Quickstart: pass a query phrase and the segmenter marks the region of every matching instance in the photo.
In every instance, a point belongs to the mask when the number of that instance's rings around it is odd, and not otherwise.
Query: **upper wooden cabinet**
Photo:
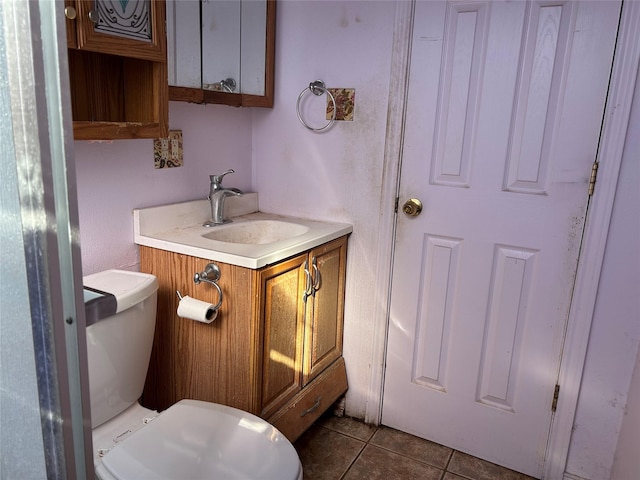
[[[214,103],[235,106],[260,107],[272,107],[274,91],[276,0],[236,0],[220,2],[167,0],[167,23],[169,78],[169,92],[170,100],[198,103]]]
[[[75,139],[103,140],[136,138],[156,138],[168,136],[168,92],[166,51],[165,0],[137,0],[121,1],[91,0],[66,0],[65,8],[72,106]]]

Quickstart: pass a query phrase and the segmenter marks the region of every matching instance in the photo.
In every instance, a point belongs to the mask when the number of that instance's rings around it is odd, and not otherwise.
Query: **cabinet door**
[[[229,77],[236,81],[235,91],[243,92],[241,77],[241,59],[242,55],[241,30],[244,26],[243,21],[243,13],[246,8],[245,4],[261,4],[265,2],[203,2],[201,9],[201,26],[202,60],[201,64],[202,78],[202,88],[223,91],[220,81]],[[262,22],[263,36],[264,38],[264,18]],[[214,24],[217,28],[210,28]]]
[[[177,86],[198,89],[202,88],[201,59],[200,6],[200,2],[194,1],[168,0],[166,4],[167,44],[168,82],[170,86]]]
[[[308,255],[304,254],[262,270],[259,276],[260,282],[258,307],[262,317],[263,331],[263,348],[261,416],[267,417],[274,412],[302,388],[302,357],[304,322],[304,303],[302,299],[305,290],[306,280],[304,265]]]
[[[311,274],[313,278],[313,294],[306,299],[307,307],[307,317],[305,329],[304,364],[303,384],[304,386],[342,355],[343,323],[346,259],[347,236],[319,247],[310,252]]]
[[[155,61],[166,62],[165,4],[164,0],[76,0],[77,16],[75,20],[75,26],[78,49]]]
[[[77,48],[76,17],[77,19],[76,0],[65,0],[65,16],[66,28],[67,48]]]

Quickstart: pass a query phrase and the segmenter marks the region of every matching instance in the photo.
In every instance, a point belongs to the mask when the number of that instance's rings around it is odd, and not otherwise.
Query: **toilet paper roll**
[[[190,319],[209,324],[216,319],[218,312],[212,304],[187,296],[184,296],[180,301],[177,310],[177,315],[183,318]]]

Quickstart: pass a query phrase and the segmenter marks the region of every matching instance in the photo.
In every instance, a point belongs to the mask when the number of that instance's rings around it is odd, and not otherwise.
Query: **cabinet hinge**
[[[396,213],[398,213],[399,199],[399,197],[397,197],[395,198],[394,211]]]
[[[599,163],[596,161],[594,161],[591,171],[588,189],[588,196],[592,196],[594,192],[597,175],[598,167]]]
[[[559,396],[560,387],[557,383],[555,386],[552,404],[551,409],[552,412],[556,412]]]

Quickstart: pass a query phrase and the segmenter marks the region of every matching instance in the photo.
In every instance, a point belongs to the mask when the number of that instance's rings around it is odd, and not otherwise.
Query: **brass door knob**
[[[405,215],[414,217],[420,215],[422,208],[422,202],[418,199],[412,198],[403,203],[402,210]]]

